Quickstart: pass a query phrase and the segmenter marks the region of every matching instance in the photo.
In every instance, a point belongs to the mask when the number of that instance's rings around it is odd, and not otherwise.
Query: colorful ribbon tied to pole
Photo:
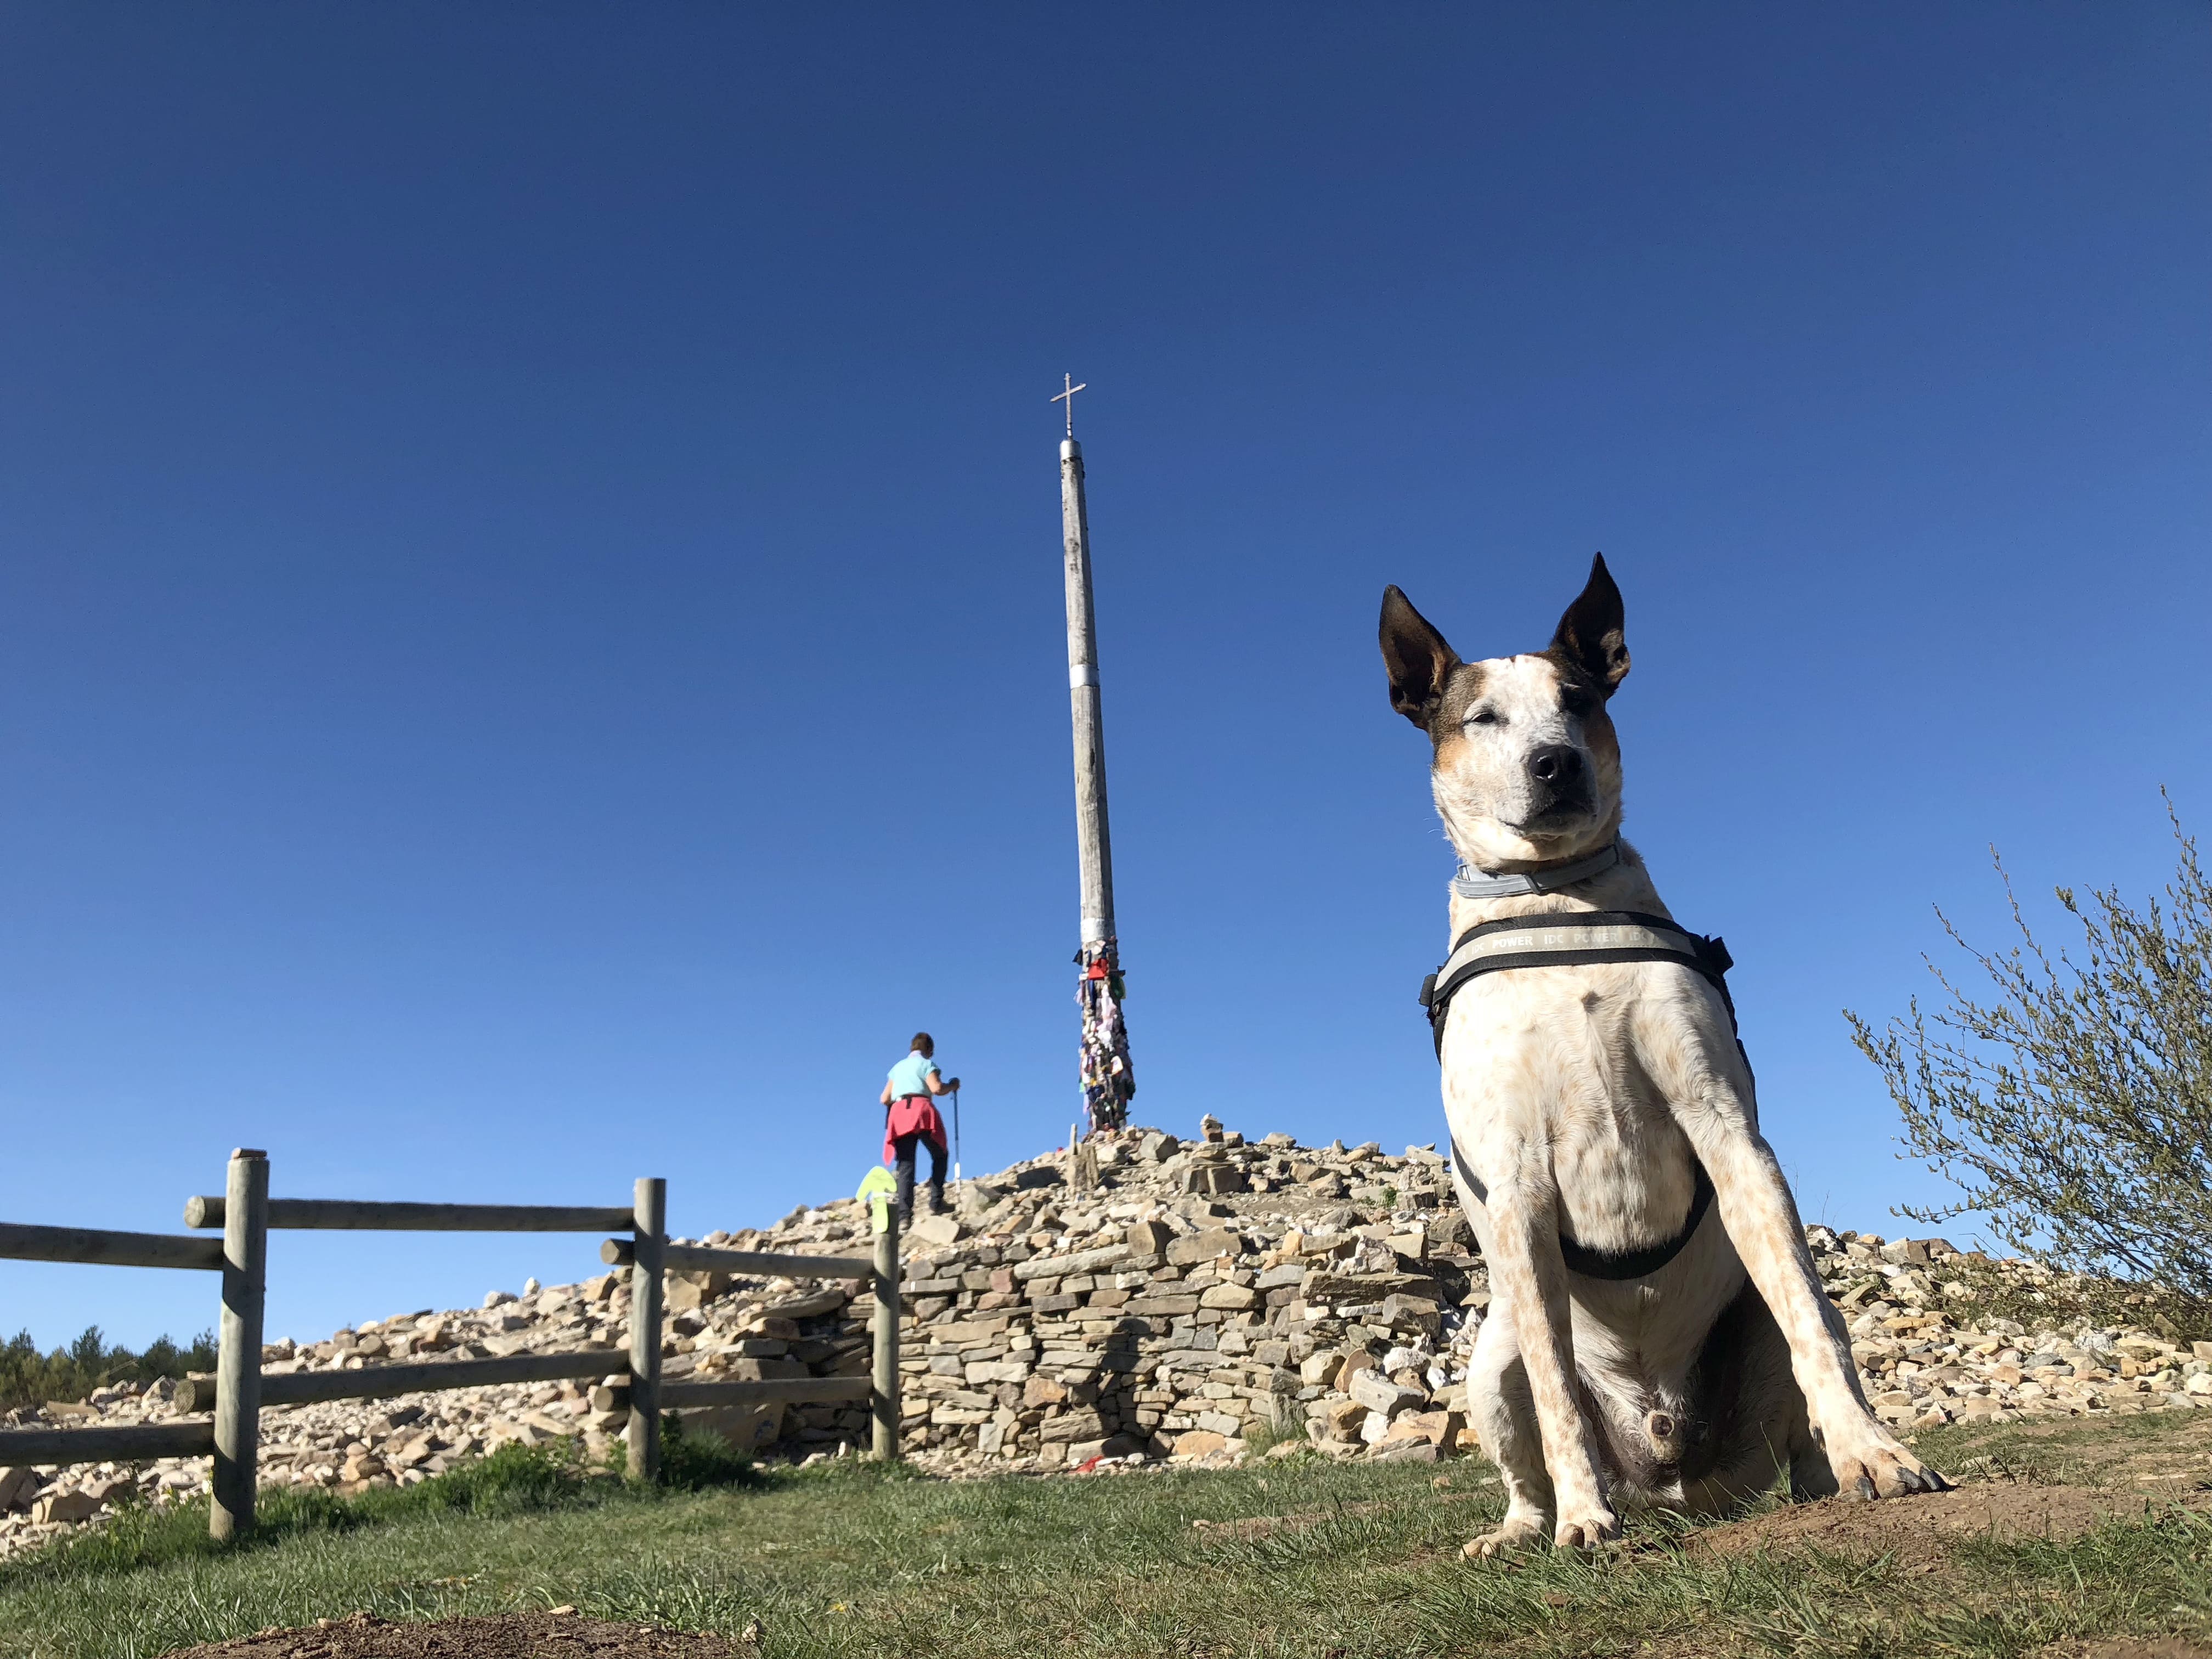
[[[1082,1016],[1080,1081],[1091,1133],[1120,1129],[1127,1125],[1129,1103],[1135,1091],[1123,1006],[1127,990],[1113,939],[1087,946],[1075,958],[1080,970],[1077,996]]]

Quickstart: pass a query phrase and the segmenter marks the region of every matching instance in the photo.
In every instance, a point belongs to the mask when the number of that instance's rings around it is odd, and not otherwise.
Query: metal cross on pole
[[[1072,383],[1072,375],[1064,374],[1065,391],[1049,400],[1054,402],[1065,402],[1066,420],[1066,434],[1069,439],[1073,439],[1073,398],[1074,394],[1087,388],[1087,383]]]

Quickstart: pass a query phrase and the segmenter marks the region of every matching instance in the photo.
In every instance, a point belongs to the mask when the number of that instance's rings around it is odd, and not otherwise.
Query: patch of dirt
[[[757,1659],[758,1645],[647,1626],[615,1623],[556,1613],[449,1619],[420,1622],[393,1622],[358,1613],[350,1618],[296,1630],[264,1632],[256,1636],[175,1651],[168,1659]]]
[[[1990,1483],[1937,1493],[1871,1502],[1832,1498],[1692,1532],[1683,1542],[1689,1553],[1738,1554],[1760,1547],[1805,1545],[1836,1553],[1875,1553],[1894,1552],[1911,1559],[1941,1553],[1948,1542],[1972,1537],[2070,1542],[2112,1518],[2141,1519],[2149,1512],[2152,1500],[2141,1494],[2115,1492],[2071,1486],[2035,1486]]]
[[[2105,1485],[2133,1486],[2147,1491],[2192,1493],[2212,1486],[2212,1412],[2184,1413],[2157,1413],[2157,1433],[2131,1432],[2142,1419],[2128,1419],[2098,1433],[2083,1425],[2061,1423],[2017,1425],[2008,1437],[2008,1446],[2050,1445],[2067,1474]]]

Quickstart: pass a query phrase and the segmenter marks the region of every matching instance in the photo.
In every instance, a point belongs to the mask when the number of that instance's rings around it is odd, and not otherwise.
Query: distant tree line
[[[162,1377],[180,1378],[189,1372],[208,1372],[215,1369],[216,1352],[213,1332],[201,1332],[188,1347],[180,1348],[165,1334],[138,1352],[106,1344],[101,1328],[92,1325],[71,1343],[43,1354],[27,1329],[0,1348],[0,1411],[82,1399],[96,1389],[126,1381],[142,1386]]]

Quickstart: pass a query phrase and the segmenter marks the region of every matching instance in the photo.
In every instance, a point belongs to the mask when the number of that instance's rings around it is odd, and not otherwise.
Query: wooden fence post
[[[630,1400],[626,1472],[633,1480],[657,1480],[660,1461],[659,1392],[664,1297],[666,1180],[640,1177],[635,1182],[633,1218],[635,1242],[630,1286]]]
[[[896,1205],[885,1204],[889,1224],[875,1241],[873,1378],[873,1456],[879,1461],[896,1461],[898,1457],[901,1419],[899,1216]]]
[[[225,1543],[248,1532],[253,1527],[266,1273],[269,1166],[266,1152],[240,1148],[234,1152],[227,1172],[222,1292],[210,1530],[212,1539]]]

